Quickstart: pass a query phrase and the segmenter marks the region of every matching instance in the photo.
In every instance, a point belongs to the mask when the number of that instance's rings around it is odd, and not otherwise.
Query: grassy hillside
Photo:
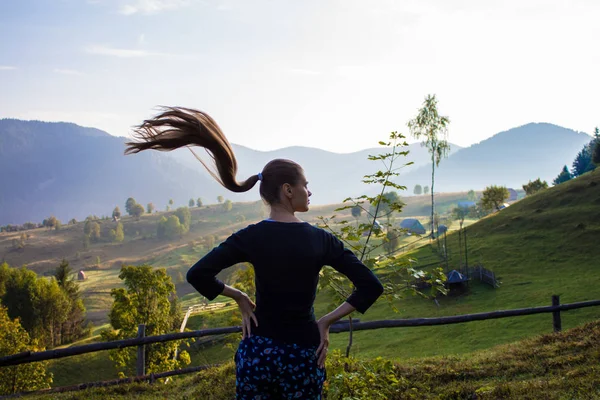
[[[327,366],[328,374],[325,390],[328,399],[356,398],[365,399],[495,399],[517,398],[522,399],[594,399],[600,397],[600,322],[596,321],[560,334],[549,334],[465,356],[455,356],[405,360],[400,362],[391,362],[380,358],[368,361],[350,359],[348,371],[344,372],[344,359],[335,354],[330,355]],[[80,399],[84,398],[103,399],[121,398],[152,399],[232,399],[235,395],[234,363],[230,362],[222,366],[188,376],[180,377],[168,384],[132,384],[60,394],[32,396],[31,399]]]
[[[386,304],[378,304],[360,319],[366,320],[395,318],[432,317],[545,305],[550,305],[552,294],[560,294],[562,303],[600,299],[600,266],[594,256],[600,234],[600,173],[591,173],[521,200],[513,205],[470,226],[467,232],[470,264],[479,263],[494,271],[503,284],[497,289],[472,281],[469,294],[438,298],[439,305],[421,298],[410,297],[398,302],[399,314],[392,313]],[[459,354],[511,342],[535,335],[550,332],[552,328],[550,315],[530,316],[435,327],[406,328],[397,331],[385,330],[357,333],[355,350],[358,357],[368,358],[384,355],[401,359],[424,356]],[[570,328],[598,317],[599,309],[589,308],[563,313],[563,327]],[[425,246],[409,255],[426,265],[435,259],[434,246]],[[450,266],[458,266],[458,236],[454,233],[448,235],[447,242],[451,255]],[[345,335],[334,335],[334,345],[340,349],[345,345]],[[317,311],[324,311],[324,307],[319,307]]]
[[[469,292],[460,296],[438,297],[438,304],[420,297],[409,296],[395,304],[401,311],[396,315],[385,302],[378,303],[364,315],[355,315],[363,321],[383,319],[445,316],[517,308],[549,305],[553,294],[560,294],[562,303],[600,299],[600,272],[593,256],[600,231],[600,175],[589,174],[525,199],[468,227],[469,264],[479,263],[494,271],[503,284],[497,290],[478,282],[471,282]],[[428,356],[463,354],[553,331],[550,315],[529,316],[442,326],[405,328],[396,330],[381,330],[356,333],[353,354],[363,360],[379,356],[401,359]],[[562,313],[564,329],[598,318],[598,309],[589,308]],[[437,246],[427,245],[407,255],[418,260],[417,265],[425,265],[437,260],[443,265],[435,251]],[[458,267],[458,236],[452,232],[447,238],[451,267]],[[330,300],[326,294],[319,293],[315,307],[316,316],[326,313]],[[332,335],[332,348],[345,349],[347,334]]]
[[[356,315],[363,321],[381,319],[441,316],[545,305],[550,304],[550,295],[559,294],[563,303],[600,298],[600,277],[593,256],[600,228],[600,175],[591,173],[524,199],[503,210],[468,227],[469,263],[482,263],[487,268],[493,270],[503,283],[498,290],[476,282],[471,283],[469,292],[463,295],[438,298],[438,303],[418,297],[407,297],[396,304],[400,311],[397,315],[383,302],[377,304],[364,315]],[[362,361],[381,356],[397,360],[433,356],[451,356],[469,353],[551,332],[552,328],[551,315],[538,315],[443,326],[379,330],[355,333],[353,355]],[[186,264],[201,253],[198,246],[187,238],[168,244],[156,242],[152,252],[130,254],[145,254],[154,265],[175,267]],[[192,355],[193,364],[231,360],[233,352],[219,344],[209,348],[195,351]],[[563,327],[567,329],[598,318],[598,310],[593,308],[563,312]],[[190,320],[190,329],[228,325],[231,310],[214,311],[211,318],[197,317]],[[422,266],[440,259],[435,251],[437,246],[427,245],[408,254]],[[458,266],[458,238],[454,232],[447,237],[451,266]],[[222,221],[220,227],[212,226],[224,235],[250,221],[249,217],[246,222]],[[326,312],[330,300],[326,294],[319,293],[315,307],[317,317]],[[193,213],[208,213],[202,219],[202,224],[208,226],[224,216],[216,212],[212,217],[209,210],[197,210]],[[332,335],[332,349],[345,349],[347,334]],[[66,364],[55,369],[58,384],[72,383],[65,376]],[[129,243],[140,251],[145,243],[152,244],[155,239],[136,238]],[[334,206],[327,209],[314,209],[308,220],[316,215],[332,215]],[[195,294],[184,295],[184,300],[193,303]],[[106,357],[98,355],[98,364],[106,365]],[[251,210],[252,204],[236,204],[235,207],[246,207]],[[104,245],[104,249],[111,247],[122,248],[126,245]],[[118,268],[113,266],[109,271],[116,275]],[[80,376],[82,381],[91,380],[86,376]],[[105,276],[99,281],[107,282],[109,277]],[[41,232],[50,237],[54,232]]]

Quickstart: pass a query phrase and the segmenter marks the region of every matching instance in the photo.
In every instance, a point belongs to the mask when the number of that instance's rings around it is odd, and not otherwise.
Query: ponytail
[[[240,183],[236,181],[237,169],[237,162],[230,144],[217,124],[208,114],[197,110],[180,107],[163,107],[163,112],[151,119],[146,120],[140,125],[134,129],[134,136],[135,141],[127,142],[125,154],[133,154],[150,149],[162,151],[169,151],[183,147],[188,147],[196,157],[219,183],[232,192],[245,192],[253,188],[259,179],[257,174]],[[213,160],[217,170],[216,173],[194,153],[190,146],[200,146],[207,150]]]

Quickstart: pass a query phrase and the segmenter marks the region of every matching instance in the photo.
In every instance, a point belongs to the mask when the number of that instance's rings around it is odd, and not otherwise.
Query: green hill
[[[600,265],[594,257],[600,235],[600,173],[591,173],[526,198],[468,227],[469,264],[480,263],[495,272],[502,284],[497,290],[478,282],[471,282],[469,294],[438,298],[439,306],[431,301],[416,297],[408,297],[398,303],[400,314],[394,314],[386,304],[378,304],[360,319],[365,320],[445,316],[508,309],[550,305],[552,294],[560,295],[562,304],[600,298]],[[530,316],[433,327],[406,328],[397,330],[392,329],[356,333],[356,356],[367,358],[383,355],[402,359],[415,357],[466,353],[552,331],[550,315]],[[598,309],[590,308],[563,313],[563,328],[573,327],[598,317]],[[439,260],[434,251],[437,246],[428,245],[409,254],[423,265]],[[458,234],[448,234],[447,243],[451,254],[450,268],[458,268]],[[334,335],[334,343],[339,349],[345,345],[345,335]]]

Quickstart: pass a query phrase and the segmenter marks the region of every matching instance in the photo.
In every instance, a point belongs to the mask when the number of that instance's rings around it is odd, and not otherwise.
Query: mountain
[[[153,202],[157,208],[163,209],[171,198],[175,206],[187,204],[190,198],[202,197],[205,203],[214,203],[219,194],[234,201],[254,201],[260,199],[257,188],[242,194],[230,193],[219,185],[187,149],[181,149],[171,152],[148,152],[127,156],[123,155],[125,138],[119,138],[97,129],[83,127],[70,123],[56,123],[2,119],[0,123],[0,178],[4,189],[0,194],[0,225],[39,222],[53,214],[64,223],[72,218],[82,219],[89,215],[110,215],[117,204],[124,213],[125,199],[132,197],[142,204]],[[360,182],[363,176],[380,166],[367,159],[368,155],[381,153],[383,149],[369,149],[349,154],[339,154],[308,147],[290,147],[274,151],[262,152],[233,144],[239,167],[238,179],[242,180],[261,171],[266,163],[275,158],[289,158],[303,165],[313,193],[312,204],[325,204],[338,202],[349,196],[361,195],[367,187]],[[409,159],[422,166],[428,159],[426,149],[412,143]],[[461,148],[453,145],[454,151]]]
[[[111,215],[113,208],[118,204],[124,213],[125,200],[131,196],[145,206],[149,202],[153,202],[157,208],[164,208],[171,197],[180,205],[191,197],[202,195],[204,187],[216,193],[219,187],[213,180],[176,162],[166,155],[158,152],[148,152],[132,156],[123,156],[125,138],[117,138],[97,129],[81,127],[70,123],[53,123],[4,119],[0,123],[0,180],[2,187],[0,194],[0,224],[21,224],[27,221],[39,222],[53,214],[65,224],[71,218],[82,219],[89,215]]]
[[[242,180],[261,171],[267,162],[274,159],[281,158],[293,160],[301,165],[309,182],[309,187],[313,195],[311,199],[311,204],[329,204],[341,201],[350,196],[358,196],[364,193],[369,188],[361,182],[365,174],[375,172],[381,168],[381,163],[368,160],[368,156],[379,154],[386,151],[384,147],[367,149],[351,153],[341,154],[314,148],[294,146],[272,151],[258,151],[240,145],[232,144],[238,163],[238,179]],[[408,146],[409,153],[407,157],[398,161],[404,163],[413,162],[414,164],[399,171],[403,174],[429,163],[429,156],[426,149],[416,142]],[[168,153],[179,162],[208,176],[206,171],[191,152],[186,149],[181,149]],[[259,198],[257,192],[251,191],[247,194],[235,195],[228,194],[223,189],[223,195],[236,200],[255,200]],[[462,147],[451,144],[451,155],[458,151]],[[195,153],[201,157],[204,152],[200,150]]]
[[[125,200],[131,196],[144,205],[152,201],[158,209],[163,209],[172,198],[176,206],[187,205],[189,198],[202,197],[205,204],[214,203],[219,194],[234,201],[252,201],[260,199],[257,188],[242,194],[230,193],[215,182],[187,149],[180,149],[170,153],[146,152],[129,156],[123,156],[125,139],[112,136],[98,129],[81,127],[71,123],[55,123],[2,119],[0,123],[0,225],[39,222],[53,214],[63,222],[73,218],[82,219],[91,214],[110,215],[116,204],[124,211]],[[550,182],[565,164],[570,165],[575,156],[590,136],[551,124],[529,124],[503,132],[464,150],[453,144],[450,157],[442,161],[436,176],[436,192],[480,189],[492,184],[517,187],[538,176]],[[375,148],[347,154],[341,154],[308,147],[292,147],[264,152],[233,144],[240,171],[237,179],[242,180],[261,171],[266,162],[275,158],[290,158],[303,166],[313,195],[311,202],[316,205],[338,202],[349,196],[359,196],[372,188],[361,183],[362,177],[381,168],[381,164],[368,160],[368,154],[380,154],[386,148]],[[430,185],[431,173],[428,151],[417,143],[409,145],[410,155],[398,162],[414,164],[402,170],[398,181],[408,187],[406,194],[411,194],[414,184]]]
[[[442,160],[436,171],[434,188],[436,192],[446,192],[465,191],[471,189],[480,190],[490,185],[500,185],[512,188],[520,188],[524,184],[539,177],[550,184],[559,173],[565,164],[570,167],[576,155],[592,138],[587,134],[547,123],[530,123],[497,134],[481,142],[464,149]],[[413,170],[399,179],[401,183],[411,188],[416,184],[431,185],[431,164]]]

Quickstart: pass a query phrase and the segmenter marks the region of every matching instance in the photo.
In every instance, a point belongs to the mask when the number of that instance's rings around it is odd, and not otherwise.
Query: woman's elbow
[[[193,284],[193,283],[195,280],[195,274],[194,269],[193,267],[189,269],[186,275],[186,279],[189,284]]]
[[[382,295],[384,291],[384,287],[380,281],[378,280],[377,280],[374,291],[376,293],[376,297],[378,298]]]

